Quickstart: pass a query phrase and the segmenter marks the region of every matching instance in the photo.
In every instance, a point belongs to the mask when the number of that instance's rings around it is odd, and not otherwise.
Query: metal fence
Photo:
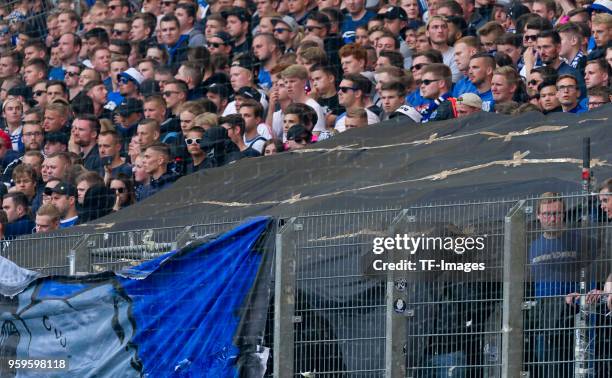
[[[612,324],[606,295],[600,291],[612,269],[610,255],[610,224],[595,195],[566,195],[540,204],[536,198],[429,205],[305,215],[278,219],[275,253],[274,304],[270,310],[269,345],[274,347],[268,373],[280,377],[319,376],[381,377],[608,377],[612,371]],[[190,241],[231,228],[238,219],[189,226],[48,238],[32,237],[5,243],[2,254],[23,266],[49,273],[76,274],[115,270],[134,265],[185,245]],[[449,269],[435,268],[431,271],[375,270],[374,261],[393,263],[406,258],[415,260],[447,258],[444,248],[436,248],[427,256],[424,246],[412,256],[404,251],[373,253],[374,239],[396,236],[457,239],[482,238],[484,249],[468,253],[454,253],[445,263]],[[467,273],[457,266],[482,262],[487,269]]]

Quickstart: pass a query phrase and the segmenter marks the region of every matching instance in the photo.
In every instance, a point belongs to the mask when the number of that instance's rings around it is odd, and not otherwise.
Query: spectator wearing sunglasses
[[[107,5],[107,9],[106,18],[112,20],[114,20],[128,17],[130,11],[129,0],[110,0]]]
[[[187,151],[189,155],[189,160],[185,168],[185,173],[188,174],[198,171],[204,167],[203,163],[206,158],[205,152],[201,149],[200,144],[202,142],[205,130],[199,127],[193,127],[185,133],[185,143]]]
[[[139,98],[139,89],[140,85],[144,79],[141,73],[134,68],[129,68],[129,69],[119,74],[118,77],[119,92],[121,96],[125,99],[130,98]]]
[[[423,108],[419,109],[423,117],[422,122],[445,120],[447,119],[456,118],[457,114],[455,101],[450,92],[452,85],[452,74],[450,68],[444,64],[436,63],[427,66],[423,72],[420,86],[423,97],[427,98],[435,102]]]
[[[339,90],[338,94],[339,98],[339,105],[343,106],[348,111],[352,109],[363,108],[365,107],[364,97],[367,96],[368,79],[359,74],[348,74],[345,75],[339,86]],[[346,112],[337,117],[334,128],[339,132],[343,132],[345,129],[345,122]],[[371,124],[379,122],[379,117],[369,109],[365,109],[368,115],[368,124]]]
[[[130,175],[128,175],[121,173],[114,179],[110,183],[109,188],[115,192],[116,198],[115,204],[112,211],[117,211],[121,209],[129,206],[135,203],[136,201],[134,186],[134,183]]]

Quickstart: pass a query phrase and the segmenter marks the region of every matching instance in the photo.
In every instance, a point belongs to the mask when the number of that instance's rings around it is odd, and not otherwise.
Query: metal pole
[[[297,218],[292,218],[282,226],[276,236],[274,302],[274,317],[273,374],[277,378],[293,377],[294,365],[294,325],[295,303],[296,269],[296,231],[302,226],[295,223]]]
[[[387,273],[386,294],[386,312],[385,335],[385,377],[390,378],[402,378],[406,377],[406,360],[405,349],[407,346],[407,321],[406,316],[409,316],[409,311],[405,311],[398,312],[395,307],[396,301],[405,301],[402,303],[407,303],[406,288],[400,289],[400,284],[409,282],[406,278],[407,272],[395,271],[391,270]],[[408,211],[404,208],[393,221],[390,227],[388,235],[393,236],[398,233],[398,224],[406,221]],[[396,261],[395,254],[392,250],[387,257],[387,261],[392,262]]]
[[[521,200],[511,209],[505,219],[504,229],[503,292],[502,339],[502,378],[516,377],[518,372],[522,372],[523,362],[523,336],[524,330],[522,309],[524,291],[526,250],[526,237],[524,205],[525,201]]]

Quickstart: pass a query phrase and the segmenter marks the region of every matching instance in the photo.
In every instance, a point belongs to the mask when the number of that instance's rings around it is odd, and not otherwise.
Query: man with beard
[[[258,78],[258,83],[266,90],[270,89],[272,85],[272,79],[270,74],[270,70],[277,65],[278,61],[282,54],[279,42],[272,34],[267,33],[263,33],[255,36],[253,40],[253,55],[258,59],[261,64],[259,69]]]
[[[582,75],[575,69],[560,59],[561,43],[561,39],[558,32],[550,30],[540,32],[537,37],[537,51],[544,65],[555,69],[559,75],[571,75],[575,77],[578,83],[578,88],[580,91],[580,99],[586,97],[586,86]]]
[[[100,130],[99,120],[94,115],[88,114],[83,114],[76,117],[72,124],[72,141],[79,147],[79,151],[74,151],[81,154],[83,160],[83,164],[88,170],[98,172],[101,176],[104,174],[103,167],[100,157],[97,141],[98,134]]]

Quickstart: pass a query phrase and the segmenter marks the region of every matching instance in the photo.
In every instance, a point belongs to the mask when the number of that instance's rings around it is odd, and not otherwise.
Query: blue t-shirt
[[[416,108],[417,107],[425,105],[430,105],[434,103],[434,101],[433,100],[422,97],[422,96],[419,89],[416,89],[416,90],[406,96],[406,103]]]
[[[258,78],[258,82],[261,87],[265,90],[268,91],[272,86],[272,79],[270,74],[265,68],[261,67],[259,71]]]
[[[493,98],[492,92],[490,89],[489,91],[482,93],[477,93],[482,100],[483,102],[482,106],[482,110],[488,112],[494,112],[494,109],[495,101]]]
[[[467,76],[463,76],[461,79],[456,82],[453,88],[452,93],[452,97],[457,98],[463,94],[466,93],[473,93],[478,94],[478,90],[477,89],[471,82]]]
[[[53,67],[49,72],[49,80],[61,80],[63,81],[65,76],[65,72],[63,68],[61,67]]]
[[[367,10],[365,14],[361,19],[357,20],[353,20],[350,14],[346,14],[343,21],[341,31],[342,37],[345,44],[352,43],[355,41],[355,32],[357,27],[367,24],[368,21],[376,15],[373,11]]]
[[[540,297],[560,295],[565,295],[578,290],[578,279],[577,262],[584,258],[581,248],[582,240],[579,234],[570,230],[569,232],[564,232],[557,238],[548,239],[542,235],[532,243],[529,249],[529,261],[532,278],[535,288],[535,296]]]
[[[575,114],[587,112],[588,110],[588,104],[587,107],[584,107],[582,102],[579,102],[575,108],[574,108],[567,112],[570,113],[575,113]]]
[[[60,220],[60,228],[66,228],[71,227],[77,224],[78,220],[78,216],[65,220]]]

